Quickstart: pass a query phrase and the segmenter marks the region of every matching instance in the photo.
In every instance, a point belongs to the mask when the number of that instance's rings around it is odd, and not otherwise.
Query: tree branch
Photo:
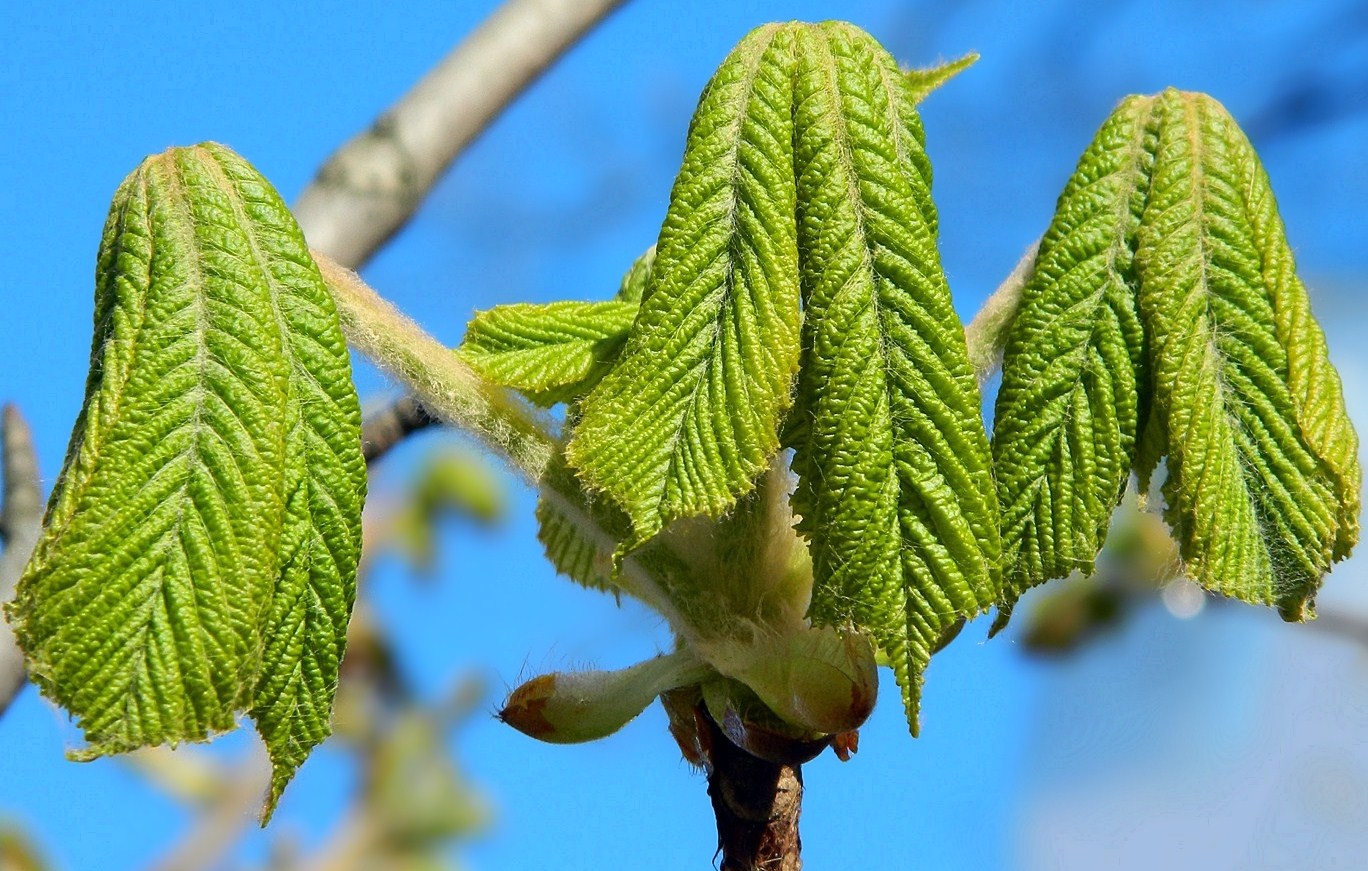
[[[236,844],[243,830],[252,822],[270,783],[271,766],[269,757],[261,744],[254,744],[251,750],[235,764],[233,774],[217,784],[218,788],[185,836],[153,866],[153,871],[199,871],[220,866],[225,856]]]
[[[42,510],[37,462],[30,429],[15,405],[5,405],[3,413],[3,458],[3,502],[0,506],[0,533],[6,545],[0,557],[0,603],[9,601],[40,534]],[[0,619],[0,716],[4,713],[26,683],[24,659],[7,621]]]
[[[696,717],[703,736],[704,763],[718,830],[718,847],[721,857],[720,871],[800,871],[802,866],[799,821],[803,792],[801,767],[762,760],[735,745],[705,712]]]
[[[359,268],[407,222],[449,164],[538,76],[594,26],[626,0],[510,0],[483,23],[366,130],[342,146],[325,163],[294,206],[294,213],[311,246],[350,268]]]
[[[395,400],[380,410],[366,417],[362,426],[362,445],[365,462],[369,465],[378,460],[410,434],[427,428],[440,422],[417,400],[409,395]]]
[[[311,245],[347,268],[359,269],[409,220],[448,166],[522,91],[594,26],[626,0],[510,0],[476,29],[367,130],[352,138],[329,157],[295,204],[293,212]],[[406,436],[437,421],[413,399],[405,396],[367,420],[362,434],[368,464],[378,459]]]

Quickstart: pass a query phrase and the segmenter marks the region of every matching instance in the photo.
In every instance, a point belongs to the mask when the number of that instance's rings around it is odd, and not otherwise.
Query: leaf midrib
[[[1209,275],[1208,218],[1206,209],[1205,156],[1199,112],[1195,101],[1180,99],[1191,156],[1188,174],[1194,201],[1194,214],[1190,222],[1197,226],[1196,242],[1199,280],[1192,295],[1200,293],[1204,356],[1214,361],[1213,374],[1220,403],[1220,415],[1231,432],[1244,431],[1243,423],[1231,413],[1232,399],[1240,400],[1228,385],[1225,370],[1226,357],[1220,346],[1215,314],[1212,307],[1213,291]],[[1276,582],[1277,565],[1268,543],[1278,535],[1275,527],[1270,536],[1270,520],[1261,508],[1261,502],[1250,489],[1251,471],[1257,472],[1238,441],[1231,446],[1238,464],[1238,486],[1242,497],[1241,508],[1248,506],[1258,529],[1257,542]],[[1203,491],[1214,463],[1204,462],[1198,483],[1183,488],[1198,492]],[[1272,587],[1266,591],[1254,591],[1262,600],[1273,602],[1278,592]],[[1225,562],[1232,542],[1226,539],[1217,558]]]

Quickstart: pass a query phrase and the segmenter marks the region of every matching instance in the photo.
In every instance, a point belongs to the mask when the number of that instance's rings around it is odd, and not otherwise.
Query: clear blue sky
[[[980,51],[982,60],[924,107],[947,269],[960,311],[967,317],[1047,223],[1058,190],[1102,118],[1122,95],[1174,86],[1211,92],[1248,125],[1264,153],[1301,265],[1349,378],[1352,410],[1365,421],[1362,290],[1367,282],[1368,24],[1352,3],[826,2],[633,2],[547,76],[463,158],[413,223],[366,271],[367,279],[453,345],[472,309],[509,301],[606,297],[634,256],[655,238],[696,94],[725,52],[751,27],[770,20],[847,18],[869,30],[910,66]],[[957,868],[1143,866],[1225,856],[1231,867],[1281,867],[1275,847],[1306,842],[1330,860],[1362,849],[1368,798],[1368,675],[1359,649],[1284,628],[1272,614],[1223,612],[1183,624],[1157,611],[1067,665],[1028,662],[1008,638],[987,644],[975,624],[929,670],[922,739],[908,738],[891,682],[851,764],[825,757],[806,767],[805,847],[811,868]],[[373,4],[249,3],[4,4],[0,12],[0,104],[9,125],[0,145],[1,277],[0,399],[19,402],[35,428],[46,483],[55,477],[85,383],[95,246],[113,188],[147,153],[211,138],[239,150],[293,200],[326,154],[369,121],[496,5],[492,0],[406,4],[402,13]],[[463,854],[478,869],[635,867],[696,868],[708,860],[712,821],[702,780],[681,763],[656,709],[610,740],[575,748],[541,746],[482,716],[456,735],[460,758],[499,809],[495,828]],[[529,494],[515,490],[510,523],[494,534],[456,528],[445,542],[440,584],[416,587],[388,564],[372,583],[379,610],[400,633],[404,669],[434,695],[462,671],[484,675],[497,687],[538,671],[585,663],[624,666],[669,644],[658,619],[556,579],[538,555]],[[29,825],[61,868],[134,869],[173,839],[185,815],[114,762],[66,763],[61,754],[78,739],[63,717],[30,691],[0,723],[0,813]],[[351,774],[326,749],[300,773],[275,823],[315,840],[332,825]],[[1324,603],[1368,609],[1361,573],[1351,564],[1332,575]],[[1276,107],[1292,106],[1324,120],[1289,131]],[[387,390],[384,379],[363,371],[363,396]],[[1321,101],[1280,99],[1309,82]]]

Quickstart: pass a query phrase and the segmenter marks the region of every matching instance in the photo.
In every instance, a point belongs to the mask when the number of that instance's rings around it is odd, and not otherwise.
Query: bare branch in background
[[[589,30],[626,0],[509,0],[365,131],[352,139],[330,157],[295,205],[294,212],[311,246],[352,269],[359,268],[407,221],[447,167],[526,87]]]
[[[263,747],[258,745],[238,760],[230,777],[219,782],[215,794],[180,841],[153,866],[154,871],[196,871],[219,867],[229,851],[236,846],[244,830],[252,822],[270,783],[270,761]],[[174,751],[164,751],[165,756],[159,760],[161,764],[172,764]]]
[[[327,160],[294,206],[295,216],[311,245],[346,267],[359,270],[409,219],[449,165],[524,89],[600,21],[626,0],[509,0],[368,128],[341,147]],[[405,397],[368,419],[363,434],[367,463],[376,460],[408,434],[434,422],[413,398]]]
[[[440,423],[416,398],[405,396],[394,401],[375,413],[368,415],[363,422],[362,437],[363,456],[368,465],[378,460],[408,435],[436,424]]]
[[[3,414],[3,504],[0,508],[0,534],[4,540],[4,550],[0,557],[0,603],[9,601],[13,596],[17,582],[37,541],[41,527],[42,507],[37,462],[30,429],[16,406],[6,404]],[[25,669],[23,656],[6,621],[0,618],[0,716],[25,685]]]

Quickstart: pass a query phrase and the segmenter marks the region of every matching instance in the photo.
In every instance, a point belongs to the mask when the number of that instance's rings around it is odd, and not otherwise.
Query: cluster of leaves
[[[1161,459],[1168,458],[1163,495],[1187,573],[1206,588],[1303,619],[1329,565],[1347,555],[1359,535],[1357,441],[1258,159],[1233,119],[1209,96],[1173,91],[1125,100],[1103,126],[1064,190],[1008,331],[990,460],[966,348],[936,253],[936,219],[915,103],[962,65],[903,75],[876,42],[847,24],[773,25],[752,32],[724,62],[700,100],[658,246],[636,263],[614,302],[507,306],[476,315],[461,353],[484,374],[545,404],[571,401],[568,463],[591,493],[605,492],[626,516],[615,561],[688,516],[724,517],[786,447],[798,482],[791,502],[812,560],[811,621],[870,633],[899,678],[915,735],[919,684],[928,658],[964,621],[996,603],[999,629],[1026,588],[1092,567],[1132,472],[1146,484]],[[543,511],[544,539],[559,568],[587,585],[613,587],[612,565],[554,512]]]
[[[542,478],[541,535],[556,566],[587,585],[639,595],[672,621],[682,649],[617,675],[538,678],[511,700],[536,730],[562,714],[581,738],[609,730],[667,688],[692,685],[707,705],[768,710],[809,738],[856,727],[873,703],[873,642],[896,673],[915,734],[922,671],[963,622],[998,604],[1004,617],[1026,587],[1091,566],[1132,471],[1145,480],[1168,457],[1163,496],[1187,571],[1207,588],[1303,618],[1330,563],[1347,555],[1358,537],[1358,445],[1258,159],[1232,120],[1210,97],[1173,91],[1127,99],[1102,128],[1065,190],[1009,329],[992,443],[981,420],[977,379],[937,253],[937,220],[917,101],[971,60],[909,75],[862,30],[834,23],[766,25],[747,36],[721,65],[700,99],[658,243],[630,269],[615,300],[501,307],[475,317],[459,356],[478,372],[544,406],[567,402],[567,441]],[[345,348],[328,291],[293,219],[265,180],[231,152],[212,144],[151,157],[118,191],[99,255],[94,349],[86,403],[34,557],[10,613],[38,684],[80,718],[94,754],[207,737],[247,710],[257,722],[276,765],[271,804],[309,750],[325,736],[355,585],[364,468]]]
[[[812,557],[811,617],[817,622],[869,631],[887,655],[904,689],[914,729],[918,678],[936,643],[956,622],[989,608],[999,587],[996,497],[977,390],[936,248],[936,219],[916,102],[959,66],[909,78],[871,37],[848,24],[773,24],[750,33],[722,64],[700,99],[658,245],[630,273],[616,302],[503,307],[473,320],[463,354],[485,374],[541,400],[576,397],[566,458],[590,491],[607,493],[631,520],[619,558],[680,518],[723,515],[748,491],[782,448],[791,448],[799,487],[793,498]]]

